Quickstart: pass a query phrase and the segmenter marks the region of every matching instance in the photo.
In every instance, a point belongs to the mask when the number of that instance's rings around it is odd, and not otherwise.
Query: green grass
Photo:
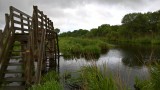
[[[112,76],[113,75],[106,75],[106,74],[101,72],[100,69],[95,66],[86,66],[88,67],[83,67],[81,70],[81,74],[82,84],[83,86],[81,87],[85,90],[117,90],[117,87],[115,82]]]
[[[77,72],[75,73],[79,73],[79,76],[75,78],[76,77],[71,77],[70,79],[66,80],[69,85],[73,87],[78,87],[78,89],[83,90],[127,90],[127,89],[123,83],[118,82],[117,77],[112,75],[111,72],[108,71],[106,67],[105,68],[104,66],[102,71],[98,66],[94,65],[89,65],[91,66],[84,66]],[[119,76],[118,78],[120,79]]]
[[[88,66],[84,66],[79,70],[74,72],[70,72],[64,73],[65,74],[60,77],[56,72],[52,71],[47,74],[46,75],[42,77],[42,82],[38,85],[34,85],[28,90],[64,90],[66,85],[70,87],[70,88],[67,89],[76,90],[127,90],[127,88],[122,85],[124,83],[117,82],[116,77],[111,74],[112,73],[107,71],[106,67],[102,68],[104,69],[102,71],[98,66],[91,64],[93,65]],[[60,79],[65,82],[59,82]],[[76,76],[72,76],[71,73],[75,75]]]
[[[37,85],[33,85],[30,89],[29,87],[29,90],[62,90],[62,86],[59,82],[58,79],[59,81],[59,77],[57,73],[53,71],[52,71],[48,73],[43,77],[42,78],[41,84]]]
[[[135,43],[135,44],[152,44],[155,45],[155,44],[159,45],[160,44],[160,36],[150,37],[150,36],[144,35],[144,36],[137,36],[138,37],[134,36],[133,38],[126,38],[126,37],[123,37],[122,36],[118,38],[115,39],[108,39],[108,40],[106,39],[106,41],[115,41],[115,42],[119,42],[119,43],[130,43],[130,44],[134,44]],[[107,37],[106,38],[107,38]]]
[[[142,81],[137,78],[135,79],[136,87],[140,88],[140,90],[159,90],[160,88],[160,65],[158,64],[157,64],[153,66],[150,66],[150,70],[149,68],[150,74],[150,79]]]
[[[64,37],[66,38],[62,38],[58,39],[61,41],[59,41],[60,51],[66,58],[70,56],[77,57],[85,57],[87,59],[99,58],[100,54],[103,53],[107,51],[109,47],[108,48],[108,44],[100,40],[96,39],[76,38],[68,37]]]
[[[20,42],[16,41],[14,44],[13,51],[20,51],[21,50],[21,46],[17,46],[20,45]],[[12,55],[15,56],[19,56],[21,54],[18,52],[12,52]]]

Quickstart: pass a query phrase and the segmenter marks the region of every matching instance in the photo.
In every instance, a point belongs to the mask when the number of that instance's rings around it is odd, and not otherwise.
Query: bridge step
[[[10,66],[21,66],[23,64],[19,62],[11,62],[7,65]]]
[[[12,78],[13,77],[8,77],[3,79],[5,80],[3,81],[10,82],[24,82],[25,80],[25,79],[20,77],[16,77]]]
[[[24,52],[26,51],[17,50],[15,51],[9,51],[12,52]]]
[[[25,90],[25,86],[2,86],[1,88],[0,86],[0,90]]]
[[[20,41],[28,41],[28,38],[29,34],[20,34],[16,33],[15,36],[15,40]]]
[[[13,59],[19,59],[23,57],[21,56],[13,56],[9,58]]]
[[[16,44],[18,43],[14,44],[14,46],[25,46],[27,44],[22,43],[24,44],[20,43]]]
[[[5,74],[6,73],[24,73],[24,71],[19,69],[20,70],[6,70]]]

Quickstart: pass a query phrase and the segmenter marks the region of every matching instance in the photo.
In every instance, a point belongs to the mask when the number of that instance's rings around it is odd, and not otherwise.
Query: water
[[[143,45],[117,45],[116,47],[111,49],[107,52],[105,54],[101,55],[99,59],[94,61],[90,60],[90,61],[83,58],[77,59],[64,60],[64,58],[62,57],[60,57],[60,73],[64,73],[65,71],[69,71],[73,72],[78,70],[83,66],[89,65],[94,63],[98,65],[99,67],[103,67],[105,63],[107,67],[113,74],[114,75],[119,75],[121,79],[121,81],[125,84],[130,88],[134,90],[134,86],[133,88],[135,77],[137,77],[143,80],[149,78],[149,73],[148,68],[145,64],[145,63],[150,62],[154,60],[159,60],[160,58],[160,48],[159,46]]]

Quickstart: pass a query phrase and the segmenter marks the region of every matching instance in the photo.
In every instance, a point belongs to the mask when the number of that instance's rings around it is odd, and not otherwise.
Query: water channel
[[[94,63],[96,63],[99,67],[103,67],[105,63],[109,71],[113,72],[114,75],[118,74],[120,77],[123,83],[125,83],[129,88],[134,90],[134,87],[135,77],[137,77],[143,80],[149,78],[149,72],[148,67],[144,64],[150,61],[157,60],[159,60],[160,58],[160,46],[154,45],[127,45],[121,44],[123,45],[116,45],[116,47],[109,49],[106,53],[101,55],[99,59],[97,60],[91,61],[93,60],[87,60],[84,58],[75,59],[70,59],[66,60],[62,57],[60,57],[60,73],[67,71],[73,72],[78,70],[83,66],[90,65]]]

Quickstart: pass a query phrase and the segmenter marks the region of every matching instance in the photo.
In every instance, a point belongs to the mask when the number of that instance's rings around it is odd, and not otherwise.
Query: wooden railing
[[[2,37],[3,33],[1,29],[0,32],[0,56],[2,53],[2,46],[3,42],[2,41]],[[0,62],[1,62],[1,61],[0,60]]]
[[[0,55],[0,62],[1,64],[3,60],[2,57],[4,57],[6,53],[6,48],[9,41],[12,35],[11,34],[11,30],[9,30],[9,28],[10,18],[8,14],[5,14],[5,20],[6,24],[3,32],[2,33],[2,34],[0,42],[1,45],[0,46],[1,50]],[[2,52],[3,50],[3,54]]]
[[[41,74],[41,70],[43,70],[46,65],[45,63],[48,57],[50,60],[50,65],[51,67],[55,66],[54,61],[56,61],[56,56],[58,52],[57,51],[57,45],[55,45],[56,43],[56,32],[54,31],[53,22],[46,16],[48,15],[43,14],[43,12],[38,9],[37,6],[34,6],[33,18],[33,22],[34,24],[33,29],[35,30],[34,37],[35,35],[34,40],[35,42],[34,43],[37,47],[36,46],[38,53],[38,63],[37,65],[38,69],[36,73],[36,83],[39,83],[40,82]]]
[[[1,30],[0,33],[0,56],[1,66],[0,79],[1,81],[4,74],[3,72],[6,70],[7,66],[7,65],[10,59],[8,58],[10,55],[10,49],[13,49],[14,43],[16,41],[15,38],[19,35],[23,36],[26,35],[27,37],[25,41],[20,41],[21,45],[25,43],[25,45],[21,46],[21,50],[24,51],[23,54],[21,54],[23,60],[24,68],[24,72],[25,80],[27,85],[31,85],[33,82],[38,84],[39,82],[40,84],[42,70],[44,70],[46,66],[46,62],[48,58],[51,69],[52,67],[56,67],[56,60],[58,59],[59,62],[59,53],[58,40],[58,36],[56,32],[54,30],[53,23],[43,12],[39,10],[37,6],[34,6],[33,9],[33,15],[32,17],[17,9],[11,6],[10,9],[10,15],[7,14],[5,15],[6,19],[6,25],[3,32]],[[37,66],[34,67],[34,62],[37,62]],[[35,72],[34,68],[37,67],[37,69]],[[57,56],[58,54],[58,58]]]
[[[17,9],[11,6],[10,8],[11,22],[11,28],[13,31],[13,32],[17,33],[15,32],[20,33],[28,33],[29,30],[31,30],[32,26],[31,27],[32,17]]]

